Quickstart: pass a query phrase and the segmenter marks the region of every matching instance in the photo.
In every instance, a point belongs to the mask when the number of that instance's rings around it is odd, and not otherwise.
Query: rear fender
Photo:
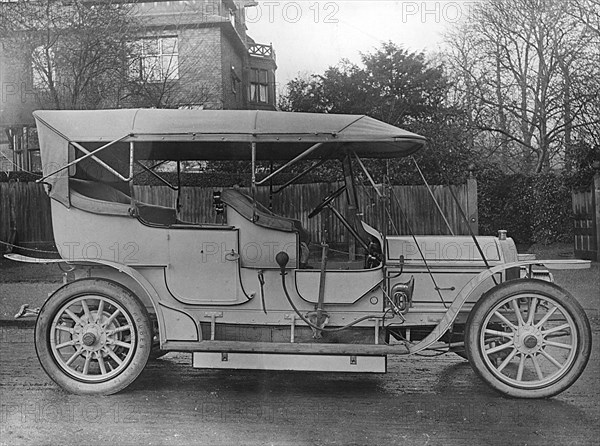
[[[85,267],[100,265],[124,274],[133,280],[145,294],[146,299],[140,297],[143,302],[149,301],[157,317],[159,330],[160,342],[161,345],[168,340],[185,340],[198,341],[201,339],[199,330],[192,316],[178,308],[173,308],[161,301],[159,294],[147,279],[135,269],[125,265],[112,261],[97,259],[70,259],[68,262],[63,259],[46,259],[24,256],[17,254],[5,254],[5,257],[15,261],[30,263],[66,263],[70,265]]]

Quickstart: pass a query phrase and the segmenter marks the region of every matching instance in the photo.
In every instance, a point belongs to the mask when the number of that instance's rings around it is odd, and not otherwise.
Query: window
[[[129,75],[131,79],[153,82],[159,82],[167,80],[175,80],[179,78],[178,41],[177,37],[156,37],[139,39],[133,43],[132,52],[136,55],[130,60],[129,69]]]
[[[268,71],[263,69],[251,69],[250,76],[250,101],[254,102],[269,103],[269,92]]]
[[[37,46],[32,53],[32,79],[33,87],[37,89],[49,89],[50,78],[54,84],[56,81],[56,74],[55,57],[53,49],[42,46]]]

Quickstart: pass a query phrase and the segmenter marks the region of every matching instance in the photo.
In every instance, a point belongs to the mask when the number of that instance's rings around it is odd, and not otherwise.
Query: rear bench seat
[[[130,210],[132,206],[130,196],[108,184],[104,183],[74,178],[69,178],[71,204],[75,207],[84,210],[95,213],[113,215],[131,215]],[[137,214],[142,221],[152,224],[169,226],[182,223],[176,219],[176,212],[173,208],[149,204],[134,200],[134,204]]]

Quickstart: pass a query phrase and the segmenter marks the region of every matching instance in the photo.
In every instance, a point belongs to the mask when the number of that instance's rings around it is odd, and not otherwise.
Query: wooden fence
[[[363,220],[382,231],[387,223],[387,234],[410,234],[409,226],[415,234],[450,234],[450,231],[425,186],[394,186],[389,201],[391,219],[385,214],[375,191],[371,188],[359,188],[360,207],[364,213]],[[18,244],[44,245],[53,240],[49,201],[41,185],[30,183],[0,183],[0,241],[10,241],[12,229],[16,229]],[[325,230],[328,242],[340,244],[349,243],[349,236],[337,218],[326,209],[312,220],[307,215],[331,192],[340,187],[340,182],[293,185],[285,189],[270,202],[270,192],[268,187],[258,187],[257,199],[267,207],[272,207],[273,212],[300,220],[314,241],[320,241]],[[200,223],[214,223],[218,221],[213,205],[213,188],[199,187],[182,187],[180,198],[182,212],[180,218],[185,221]],[[462,217],[447,186],[432,186],[432,190],[454,234],[469,234],[469,227]],[[469,220],[473,231],[477,234],[477,186],[474,179],[470,179],[467,183],[453,187],[453,192]],[[140,201],[174,207],[176,202],[176,192],[165,186],[135,186],[135,196]],[[335,202],[336,207],[343,212],[346,207],[346,195],[342,194]]]
[[[372,188],[358,188],[360,208],[364,213],[363,220],[382,231],[386,223],[388,234],[410,234],[409,226],[415,234],[447,234],[451,233],[425,186],[394,186],[389,200],[391,220],[383,211],[376,193]],[[269,187],[258,187],[256,199],[276,213],[300,220],[313,240],[321,240],[322,233],[326,231],[328,240],[335,243],[347,242],[347,232],[337,218],[325,210],[311,220],[308,215],[329,193],[338,189],[342,183],[333,182],[294,185],[287,188],[270,199]],[[199,223],[216,223],[217,217],[212,206],[214,188],[182,187],[180,199],[182,209],[181,220]],[[432,190],[454,234],[469,234],[469,227],[461,215],[447,186],[432,186]],[[453,186],[453,192],[469,220],[473,230],[477,235],[477,186],[475,180],[469,180],[463,185]],[[141,201],[175,207],[177,193],[166,186],[136,186],[135,195]],[[343,211],[347,205],[346,195],[342,194],[335,202],[336,207]],[[241,188],[242,191],[249,193],[248,188]]]
[[[39,247],[51,246],[53,242],[53,234],[49,199],[46,194],[42,185],[31,182],[0,182],[0,243],[0,252],[6,251],[8,247],[5,242],[23,245],[35,245]]]
[[[589,189],[580,191],[573,191],[572,196],[572,200],[574,219],[574,246],[575,256],[579,258],[593,260],[600,260],[600,174],[596,174],[592,183]]]

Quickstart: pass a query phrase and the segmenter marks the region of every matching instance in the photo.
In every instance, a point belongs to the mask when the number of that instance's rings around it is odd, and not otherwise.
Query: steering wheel
[[[344,184],[342,187],[328,195],[326,198],[324,198],[322,202],[312,211],[310,213],[307,218],[312,218],[319,214],[320,212],[336,198],[347,188]]]

